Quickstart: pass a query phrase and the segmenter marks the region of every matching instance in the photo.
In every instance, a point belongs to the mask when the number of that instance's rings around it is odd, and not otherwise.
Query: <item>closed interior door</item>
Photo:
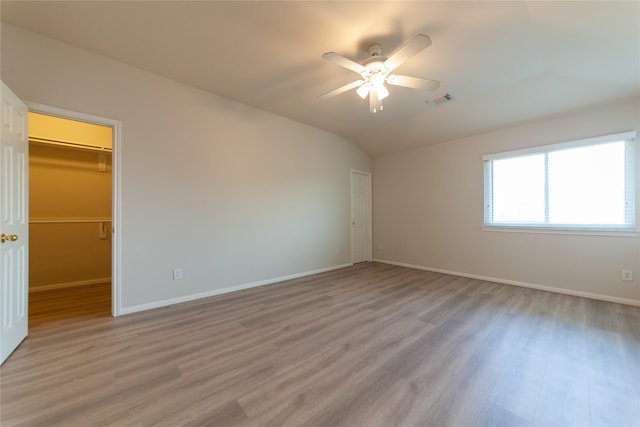
[[[28,326],[28,150],[27,123],[27,106],[2,82],[1,87],[2,123],[0,141],[0,319],[1,326],[0,337],[0,364],[7,358],[27,336]]]
[[[371,260],[371,174],[367,172],[352,171],[351,181],[352,219],[351,229],[352,231],[352,262],[357,263]]]

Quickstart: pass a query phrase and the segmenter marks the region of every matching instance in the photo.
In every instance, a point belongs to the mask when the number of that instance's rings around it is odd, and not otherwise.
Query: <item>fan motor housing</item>
[[[387,60],[387,58],[383,56],[371,56],[364,61],[363,60],[362,65],[366,67],[370,64],[376,63],[380,63],[380,67],[382,68],[382,64]]]
[[[368,51],[371,56],[381,56],[383,51],[383,47],[381,45],[377,44],[373,44],[369,46]]]

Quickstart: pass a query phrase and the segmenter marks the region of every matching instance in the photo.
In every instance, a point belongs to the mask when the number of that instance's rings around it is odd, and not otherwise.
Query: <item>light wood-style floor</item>
[[[49,324],[93,318],[111,316],[111,282],[100,284],[36,292],[29,295],[29,329],[45,324]]]
[[[101,316],[40,323],[31,329],[29,337],[1,368],[1,424],[35,426],[165,425],[170,426],[462,426],[587,426],[636,427],[640,425],[640,308],[373,263],[117,318]]]

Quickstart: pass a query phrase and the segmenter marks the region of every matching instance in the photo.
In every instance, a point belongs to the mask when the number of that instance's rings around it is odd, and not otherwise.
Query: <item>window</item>
[[[485,226],[593,229],[635,229],[634,177],[634,143],[636,132],[625,133],[510,152],[484,156],[485,214]]]

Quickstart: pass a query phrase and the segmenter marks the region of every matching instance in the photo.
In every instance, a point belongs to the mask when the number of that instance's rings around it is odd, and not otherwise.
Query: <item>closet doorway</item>
[[[113,196],[113,127],[33,112],[29,112],[29,326],[75,318],[105,317],[112,315],[112,269],[113,237],[112,228]]]

